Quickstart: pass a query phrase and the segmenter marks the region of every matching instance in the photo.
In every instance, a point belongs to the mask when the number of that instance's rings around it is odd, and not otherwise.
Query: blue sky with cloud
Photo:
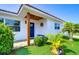
[[[56,16],[66,21],[72,22],[75,23],[79,23],[79,4],[34,4],[32,5],[44,11]],[[17,12],[20,6],[19,4],[0,4],[0,9],[9,10],[10,11]]]

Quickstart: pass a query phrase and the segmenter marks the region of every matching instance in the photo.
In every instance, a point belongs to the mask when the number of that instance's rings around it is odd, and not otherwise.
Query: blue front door
[[[34,23],[30,23],[30,38],[34,38]]]

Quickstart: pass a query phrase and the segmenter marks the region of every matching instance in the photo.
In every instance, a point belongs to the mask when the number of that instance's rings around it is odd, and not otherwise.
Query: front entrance
[[[34,23],[30,23],[30,38],[34,38]]]
[[[26,21],[27,21],[26,29],[27,27],[26,32],[27,32],[26,36],[27,34],[26,40],[27,38],[27,44],[29,47],[30,43],[30,38],[34,38],[35,33],[34,30],[35,32],[34,23],[30,23],[31,19],[34,20],[38,21],[45,18],[38,16],[34,14],[31,14],[28,10],[27,15],[24,16],[25,20]]]

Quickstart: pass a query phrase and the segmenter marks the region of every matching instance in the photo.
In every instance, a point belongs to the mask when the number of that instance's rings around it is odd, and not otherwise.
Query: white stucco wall
[[[32,18],[30,22],[33,22],[34,24],[34,36],[38,36],[36,35],[41,34],[43,35],[47,34],[47,20],[45,19],[37,21],[39,20],[32,20]],[[26,25],[24,19],[19,19],[21,23],[20,22],[21,29],[20,27],[20,32],[12,32],[15,34],[14,39],[15,37],[15,41],[21,40],[25,40],[27,36],[27,31],[26,27],[27,23]],[[44,25],[42,28],[40,25],[40,23],[43,23]]]
[[[45,35],[49,33],[52,34],[56,34],[61,31],[61,29],[59,30],[55,30],[54,28],[54,24],[56,21],[46,19],[36,20],[32,20],[31,18],[31,22],[32,22],[36,25],[34,27],[35,31],[34,29],[34,35],[37,36],[38,34]],[[20,19],[15,17],[11,17],[10,15],[10,17],[6,15],[7,16],[1,16],[1,17],[15,20],[19,20],[20,22],[20,32],[12,32],[16,35],[14,36],[15,40],[13,41],[21,40],[25,40],[27,36],[27,32],[26,25],[28,24],[25,24],[25,20],[24,19]],[[44,25],[42,28],[40,25],[40,23],[43,23]],[[63,27],[61,23],[59,21],[60,25],[60,29],[61,28]]]
[[[15,36],[14,35],[15,41],[20,40],[25,40],[27,35],[25,34],[27,34],[26,31],[26,25],[24,20],[22,18],[20,21],[20,32],[14,32]]]
[[[31,20],[31,23],[32,21],[35,25],[35,26],[34,29],[35,27],[34,34],[36,36],[39,34],[45,35],[47,32],[47,20],[45,19],[41,19],[43,20]],[[43,23],[44,24],[42,28],[40,25],[40,23]]]
[[[47,20],[47,33],[52,34],[56,34],[60,32],[61,32],[62,28],[63,28],[63,24],[59,22],[51,20]],[[60,25],[60,29],[58,30],[55,29],[55,23],[59,23]]]
[[[33,22],[35,26],[34,27],[34,36],[37,36],[38,34],[45,35],[49,33],[52,34],[56,34],[60,32],[61,32],[61,28],[64,26],[60,23],[60,30],[55,30],[54,28],[54,24],[55,22],[51,20],[49,20],[43,19],[38,21],[36,20],[32,20],[31,18],[31,22]],[[22,19],[19,21],[21,21],[21,25],[20,23],[21,27],[20,32],[15,32],[15,40],[25,40],[27,36],[27,32],[26,25],[28,25],[24,23],[26,22]],[[43,23],[44,25],[42,28],[40,25],[40,23]]]

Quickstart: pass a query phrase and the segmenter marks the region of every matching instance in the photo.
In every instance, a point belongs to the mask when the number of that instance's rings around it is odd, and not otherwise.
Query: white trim
[[[63,22],[63,21],[58,19],[54,17],[44,13],[38,10],[28,6],[24,4],[23,4],[21,8],[22,9],[20,9],[18,14],[9,13],[4,11],[0,11],[0,13],[5,13],[3,14],[7,13],[6,14],[18,17],[24,8],[26,8],[29,13],[29,10],[28,9],[32,10],[39,13],[40,15],[44,15],[42,17],[51,19],[57,21],[64,23]]]

